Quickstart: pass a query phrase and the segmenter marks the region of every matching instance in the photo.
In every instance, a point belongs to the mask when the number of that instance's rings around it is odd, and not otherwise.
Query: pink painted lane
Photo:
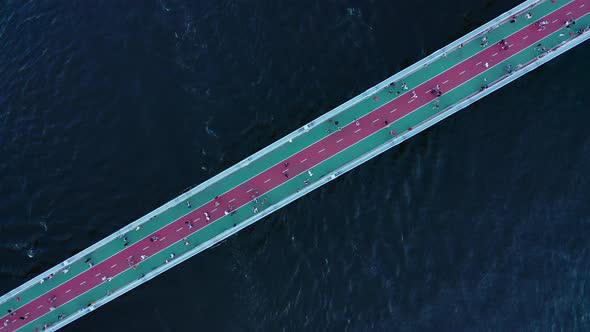
[[[506,50],[499,50],[499,45],[493,45],[467,60],[390,102],[352,123],[345,125],[338,131],[272,167],[240,185],[232,189],[159,230],[91,268],[40,297],[17,309],[15,316],[4,316],[2,320],[10,319],[11,323],[6,330],[13,331],[56,308],[99,285],[107,282],[122,272],[135,266],[151,256],[165,249],[222,217],[234,210],[249,204],[254,200],[296,176],[311,170],[316,165],[378,131],[420,107],[432,102],[436,97],[429,92],[436,84],[441,85],[443,93],[460,85],[469,79],[484,72],[490,68],[559,29],[568,18],[577,18],[587,13],[589,0],[578,0],[543,18],[551,22],[557,20],[542,30],[530,26],[507,38],[507,44],[513,45]],[[28,312],[26,321],[13,319]],[[410,92],[415,91],[418,97],[413,99]],[[581,3],[587,6],[580,7]]]

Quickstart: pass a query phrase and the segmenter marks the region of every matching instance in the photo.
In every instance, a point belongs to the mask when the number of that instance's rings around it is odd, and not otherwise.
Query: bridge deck
[[[78,318],[251,224],[270,213],[439,121],[589,38],[586,27],[590,26],[590,0],[528,1],[342,105],[177,198],[0,298],[0,332],[20,330],[25,331],[54,330]]]

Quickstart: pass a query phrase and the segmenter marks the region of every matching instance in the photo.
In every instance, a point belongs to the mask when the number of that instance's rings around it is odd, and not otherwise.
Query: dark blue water
[[[4,293],[169,200],[185,188],[201,182],[518,3],[514,1],[472,0],[446,1],[163,1],[5,2],[0,7],[0,293]],[[590,141],[588,130],[590,96],[587,92],[590,45],[583,45],[431,129],[254,225],[215,249],[202,254],[67,327],[63,331],[179,331],[207,330],[425,331],[586,331],[590,329],[590,241]]]

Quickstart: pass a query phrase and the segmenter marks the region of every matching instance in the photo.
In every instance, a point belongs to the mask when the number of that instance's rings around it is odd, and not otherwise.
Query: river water
[[[514,6],[518,1],[477,0],[435,1],[331,1],[163,0],[134,2],[6,1],[0,8],[0,293],[6,292],[171,199],[187,187],[199,183]],[[586,331],[590,329],[588,280],[590,275],[590,149],[587,81],[590,70],[590,45],[582,45],[434,127],[248,228],[218,247],[197,256],[69,326],[62,331],[179,331],[183,330],[354,331]]]

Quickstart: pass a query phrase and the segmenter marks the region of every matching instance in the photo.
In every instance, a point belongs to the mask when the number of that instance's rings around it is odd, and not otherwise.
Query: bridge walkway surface
[[[212,178],[10,292],[0,298],[0,332],[55,330],[86,314],[244,228],[272,212],[394,146],[590,38],[590,0],[527,1],[306,125]]]

